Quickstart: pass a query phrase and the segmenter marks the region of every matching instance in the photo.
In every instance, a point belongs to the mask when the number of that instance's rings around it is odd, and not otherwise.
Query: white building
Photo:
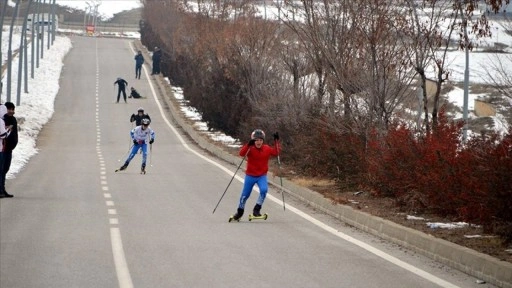
[[[32,26],[40,24],[38,25],[44,26],[45,31],[48,29],[52,29],[53,19],[53,18],[52,14],[46,13],[42,13],[38,14],[29,14],[27,20],[27,30],[32,30]],[[58,29],[58,16],[56,15],[54,16],[55,20],[55,31],[59,30]]]

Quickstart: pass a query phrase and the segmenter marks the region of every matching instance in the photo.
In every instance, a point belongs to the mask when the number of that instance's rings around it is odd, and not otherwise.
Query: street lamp
[[[85,3],[87,6],[86,8],[85,6],[84,21],[84,31],[87,32],[88,18],[88,14],[91,9],[91,5],[92,6],[87,0]]]
[[[93,25],[95,28],[96,30],[96,21],[98,13],[98,8],[101,4],[101,1],[97,1],[94,6],[94,10]]]
[[[12,39],[13,29],[15,24],[14,22],[16,18],[15,16],[16,16],[18,12],[19,6],[21,0],[18,0],[15,4],[15,10],[12,16],[10,29],[9,32],[8,54],[7,57],[7,80],[6,101],[11,101],[11,95],[12,63]]]

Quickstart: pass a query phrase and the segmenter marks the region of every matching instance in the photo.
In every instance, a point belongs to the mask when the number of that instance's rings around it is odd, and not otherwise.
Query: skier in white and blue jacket
[[[146,162],[147,156],[147,144],[153,144],[155,137],[155,133],[149,126],[150,120],[145,117],[142,121],[142,125],[136,127],[130,131],[130,135],[133,141],[133,146],[132,146],[130,154],[123,165],[117,170],[125,170],[130,162],[140,149],[142,150],[142,158],[141,173],[145,173]]]

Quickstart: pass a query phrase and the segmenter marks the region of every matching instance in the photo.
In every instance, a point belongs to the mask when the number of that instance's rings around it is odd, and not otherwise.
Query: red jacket
[[[239,155],[243,157],[243,156],[247,155],[247,164],[246,173],[247,175],[256,177],[264,175],[268,172],[268,162],[271,156],[278,156],[280,152],[280,146],[279,141],[276,141],[274,147],[264,144],[260,148],[256,148],[256,146],[249,147],[248,143],[243,146],[239,152]]]

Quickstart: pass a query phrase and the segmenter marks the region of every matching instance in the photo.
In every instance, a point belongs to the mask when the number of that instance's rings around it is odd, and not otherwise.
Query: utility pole
[[[87,21],[86,23],[87,18],[87,14],[89,3],[87,2],[84,3],[87,5],[84,10],[84,19],[83,30],[85,33],[86,29]]]
[[[15,19],[18,11],[21,0],[17,0],[15,5],[14,12],[12,16],[10,29],[9,36],[8,52],[7,63],[7,90],[6,101],[11,101],[11,92],[12,70],[12,37]]]
[[[26,16],[25,25],[24,32],[25,30],[25,37],[22,37],[24,43],[24,91],[26,93],[28,93],[28,50],[28,41],[26,36],[27,32],[27,27],[28,17],[30,14],[30,8],[33,1],[34,0],[29,0]],[[31,22],[33,23],[33,18]],[[32,31],[31,35],[32,33],[33,35],[33,29]]]
[[[23,18],[23,23],[22,28],[19,48],[18,65],[18,73],[17,92],[16,105],[20,107],[21,97],[21,89],[23,69],[23,64],[24,62],[26,67],[27,56],[26,55],[27,51],[26,47],[27,43],[26,37],[27,25],[27,21],[30,8],[32,0],[28,0],[27,10]],[[27,76],[27,72],[25,69],[25,93],[28,93]]]
[[[101,1],[97,1],[96,3],[95,1],[94,7],[93,24],[95,30],[96,32],[96,24],[98,12],[98,8],[101,4]]]
[[[45,15],[46,17],[46,22],[48,22],[49,21],[48,16],[50,14],[44,12],[47,9],[43,9],[43,12],[42,14],[41,12],[42,18],[42,19],[40,23],[42,22],[43,25],[38,25],[41,27],[41,31],[40,35],[41,37],[40,41],[41,41],[40,46],[41,52],[40,50],[41,59],[45,58],[44,57],[44,36],[45,26],[47,25],[44,25],[45,21]],[[43,8],[45,8],[46,4],[46,0],[43,0]]]
[[[35,16],[36,20],[36,30],[33,30],[33,35],[35,34],[34,38],[35,36],[36,43],[35,41],[36,53],[35,57],[36,63],[36,68],[39,68],[39,54],[40,50],[39,48],[40,40],[39,42],[40,34],[40,24],[41,20],[40,15],[41,5],[41,1],[44,1],[42,0],[38,0],[37,7],[37,16]],[[32,46],[34,46],[34,42],[32,42]]]
[[[35,29],[37,28],[37,24],[35,24],[36,20],[36,13],[32,13],[31,30],[31,79],[34,79],[35,69],[35,44],[34,46],[35,41],[36,33]],[[35,0],[37,4],[37,9],[39,9],[39,2],[42,0]]]
[[[6,11],[8,0],[5,0],[2,6],[3,6],[2,9],[0,16],[0,27],[3,27],[4,23],[4,19]],[[3,85],[1,71],[0,74],[0,99],[3,92]],[[2,30],[4,29],[0,29],[0,43],[2,43]],[[0,50],[0,59],[3,59],[1,49]]]
[[[92,18],[92,10],[93,4],[89,2],[86,2],[87,8],[86,6],[85,12],[86,10],[85,17],[86,21],[85,23],[86,27],[84,27],[84,30],[87,34],[87,27],[91,25],[90,19]]]
[[[52,37],[51,41],[52,47],[55,40],[56,34],[56,27],[58,23],[58,17],[55,17],[56,9],[56,0],[53,0],[52,7]]]
[[[469,91],[469,40],[467,28],[468,20],[461,8],[460,7],[460,11],[462,19],[464,35],[465,62],[464,79],[464,84],[463,107],[463,119],[464,123],[463,130],[463,142],[466,142],[467,138],[468,128],[468,103],[469,95],[468,97]]]

